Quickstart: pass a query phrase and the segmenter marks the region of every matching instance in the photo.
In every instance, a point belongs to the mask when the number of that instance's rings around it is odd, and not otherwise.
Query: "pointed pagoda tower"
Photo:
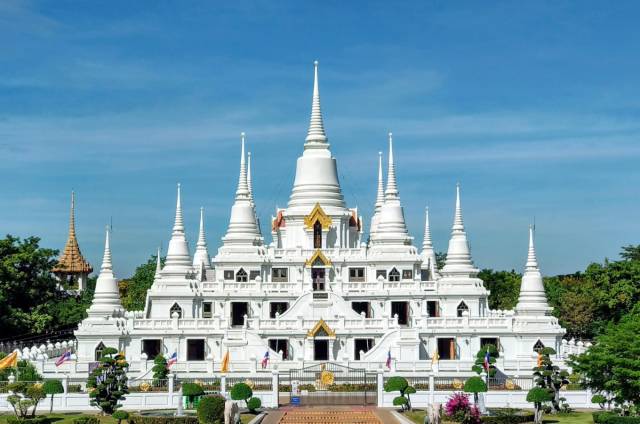
[[[377,221],[376,230],[372,238],[372,246],[375,248],[379,246],[400,247],[411,246],[412,239],[409,235],[405,221],[404,212],[400,199],[399,192],[396,180],[394,156],[393,151],[393,138],[392,133],[389,133],[389,147],[388,170],[387,183],[384,195],[384,202],[380,208],[379,217]]]
[[[371,219],[371,224],[369,234],[369,241],[377,231],[377,228],[379,219],[380,211],[384,203],[385,196],[384,193],[384,185],[382,167],[382,152],[378,152],[378,179],[377,192],[373,215]]]
[[[473,264],[463,220],[460,196],[460,185],[456,184],[456,199],[454,219],[445,264],[441,272],[446,277],[475,277],[479,271]]]
[[[428,270],[429,274],[429,279],[432,280],[439,278],[438,270],[437,267],[436,256],[432,241],[430,230],[429,212],[429,208],[427,206],[425,209],[425,222],[424,237],[422,247],[422,251],[421,255],[423,260],[422,267],[423,270]]]
[[[199,234],[193,259],[193,266],[194,270],[198,276],[200,281],[204,281],[207,280],[207,273],[212,270],[206,239],[204,225],[204,208],[201,206],[200,213],[200,219]]]
[[[519,297],[515,310],[518,315],[548,315],[552,309],[548,304],[544,287],[541,273],[539,268],[535,250],[533,227],[529,226],[529,245],[527,261],[522,279]]]
[[[87,317],[79,324],[78,328],[74,333],[78,341],[77,354],[78,360],[91,362],[99,359],[100,353],[97,346],[101,345],[115,348],[119,350],[124,349],[124,340],[123,336],[125,332],[124,318],[124,310],[121,303],[118,282],[115,277],[113,271],[110,243],[110,231],[107,225],[105,237],[105,245],[102,265],[97,280],[93,299],[91,305],[87,311]]]
[[[72,190],[71,197],[71,201],[70,216],[68,238],[63,253],[55,267],[53,268],[53,272],[64,285],[69,288],[75,288],[77,284],[77,291],[82,292],[86,287],[86,283],[88,276],[93,270],[92,266],[84,259],[80,250],[76,236],[75,225],[75,194]]]

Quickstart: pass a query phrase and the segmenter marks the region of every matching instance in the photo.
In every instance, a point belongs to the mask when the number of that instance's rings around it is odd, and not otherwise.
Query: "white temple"
[[[151,361],[159,352],[169,356],[177,352],[178,362],[172,370],[183,376],[205,376],[220,369],[221,360],[228,350],[232,372],[260,373],[260,360],[269,352],[269,368],[285,370],[327,361],[370,369],[383,368],[390,353],[392,369],[469,374],[476,353],[484,343],[498,345],[501,355],[498,365],[504,372],[523,375],[529,373],[536,360],[535,350],[543,345],[560,350],[565,331],[550,314],[535,253],[533,231],[529,230],[529,246],[518,304],[513,311],[489,310],[488,293],[473,263],[463,219],[460,186],[456,187],[453,222],[445,266],[438,270],[427,210],[422,248],[416,247],[406,225],[396,177],[392,137],[389,133],[388,170],[384,185],[382,152],[379,159],[377,194],[366,240],[365,224],[357,209],[347,207],[338,176],[336,159],[332,156],[322,117],[316,61],[310,124],[301,155],[297,160],[295,178],[287,208],[277,209],[271,223],[271,242],[266,242],[258,221],[251,182],[251,157],[245,153],[245,134],[241,134],[239,179],[227,230],[216,255],[210,258],[205,233],[203,209],[200,214],[200,229],[195,251],[191,256],[183,222],[180,188],[178,184],[176,211],[164,267],[159,265],[143,311],[125,312],[120,304],[107,231],[104,258],[89,313],[76,332],[78,373],[95,360],[104,346],[113,346],[125,352],[128,360],[141,376],[151,368]]]

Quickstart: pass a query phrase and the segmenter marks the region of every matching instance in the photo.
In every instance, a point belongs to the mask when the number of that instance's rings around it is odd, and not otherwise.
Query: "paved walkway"
[[[355,424],[394,424],[399,422],[392,415],[389,410],[374,407],[342,406],[324,406],[320,407],[284,407],[277,410],[269,411],[267,416],[261,423],[266,424],[330,424],[334,423]]]

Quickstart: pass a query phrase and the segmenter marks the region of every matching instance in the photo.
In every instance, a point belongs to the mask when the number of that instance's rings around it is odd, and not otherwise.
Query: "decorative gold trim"
[[[317,203],[312,210],[308,215],[304,217],[304,222],[307,229],[312,229],[316,221],[319,221],[321,225],[323,230],[327,230],[332,222],[331,218],[324,212],[319,203]]]
[[[335,331],[331,329],[323,319],[320,319],[312,329],[308,331],[307,336],[309,338],[314,338],[318,332],[322,329],[323,329],[330,338],[335,338],[336,336]]]
[[[324,255],[320,249],[317,249],[313,255],[307,260],[306,259],[305,264],[307,267],[311,267],[318,258],[324,265],[328,267],[332,266],[332,264],[330,260]]]

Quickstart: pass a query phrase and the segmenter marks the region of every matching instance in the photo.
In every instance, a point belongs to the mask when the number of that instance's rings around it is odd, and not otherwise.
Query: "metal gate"
[[[369,373],[364,369],[353,368],[334,363],[328,362],[310,366],[300,369],[290,370],[289,375],[291,387],[291,404],[308,405],[360,405],[377,404],[377,377],[375,373]]]

